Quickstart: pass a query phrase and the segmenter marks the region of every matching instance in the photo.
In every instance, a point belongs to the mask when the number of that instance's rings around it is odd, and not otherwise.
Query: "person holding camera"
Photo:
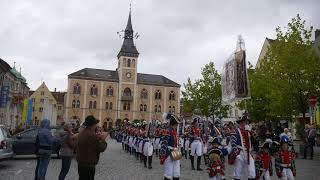
[[[79,180],[94,180],[95,172],[95,167],[99,161],[99,157],[100,153],[104,152],[107,147],[106,138],[108,137],[108,133],[106,132],[96,131],[97,127],[97,124],[100,122],[93,116],[91,115],[86,117],[85,122],[82,124],[86,127],[78,134],[77,146],[76,144],[76,150],[77,152],[76,157],[78,164],[78,168]]]

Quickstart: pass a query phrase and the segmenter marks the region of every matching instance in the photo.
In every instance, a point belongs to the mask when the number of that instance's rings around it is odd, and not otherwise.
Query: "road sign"
[[[309,101],[310,105],[313,107],[316,105],[317,101],[317,97],[315,96],[310,96]]]

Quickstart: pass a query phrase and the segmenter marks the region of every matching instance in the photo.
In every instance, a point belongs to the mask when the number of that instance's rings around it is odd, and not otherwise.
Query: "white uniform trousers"
[[[270,180],[270,174],[269,170],[264,170],[262,174],[259,179],[260,180]]]
[[[248,178],[256,178],[255,167],[254,161],[252,156],[250,155],[249,154],[249,159],[250,163],[248,165],[248,161],[247,152],[241,151],[240,152],[240,153],[236,158],[234,166],[234,172],[233,174],[234,178],[239,179],[240,179],[242,174],[243,170],[246,171],[246,174]]]
[[[282,172],[282,176],[281,180],[294,180],[294,177],[292,172],[291,169],[287,168],[283,168]]]
[[[208,179],[211,180],[221,180],[225,177],[220,174],[217,174],[217,175],[211,178]]]
[[[171,157],[169,156],[168,156],[165,161],[164,164],[164,172],[165,170],[164,175],[165,177],[170,179],[174,177],[180,177],[180,160],[172,161]]]
[[[201,141],[199,140],[194,140],[191,144],[191,156],[202,156],[202,146],[203,146]]]
[[[160,138],[156,138],[154,144],[154,149],[160,149],[161,147],[161,145]]]
[[[152,156],[153,152],[153,146],[151,141],[146,142],[144,144],[143,151],[143,155],[146,156]]]

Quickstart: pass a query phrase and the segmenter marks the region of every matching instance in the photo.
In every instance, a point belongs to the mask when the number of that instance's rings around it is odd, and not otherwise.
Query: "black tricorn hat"
[[[165,113],[164,115],[164,119],[168,122],[169,122],[170,126],[171,125],[179,124],[180,122],[178,118],[174,115],[170,113]]]
[[[236,121],[238,124],[244,121],[246,121],[250,123],[250,120],[249,120],[247,115],[243,115],[243,116],[236,120]]]
[[[85,126],[90,127],[91,126],[99,123],[99,119],[98,121],[94,116],[90,115],[91,116],[87,116],[84,123],[82,124]]]

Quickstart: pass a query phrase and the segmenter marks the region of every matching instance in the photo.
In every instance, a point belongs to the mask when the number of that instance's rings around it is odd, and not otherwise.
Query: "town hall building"
[[[180,112],[180,85],[162,75],[137,73],[138,67],[139,53],[134,43],[134,33],[131,20],[131,11],[129,15],[126,28],[124,32],[124,38],[122,46],[117,56],[117,60],[118,66],[116,70],[112,70],[85,68],[68,75],[68,86],[66,102],[65,118],[71,120],[78,120],[82,123],[87,115],[93,115],[103,123],[107,122],[109,126],[114,126],[117,119],[124,120],[162,120],[162,114],[165,112],[171,112],[177,114]]]

